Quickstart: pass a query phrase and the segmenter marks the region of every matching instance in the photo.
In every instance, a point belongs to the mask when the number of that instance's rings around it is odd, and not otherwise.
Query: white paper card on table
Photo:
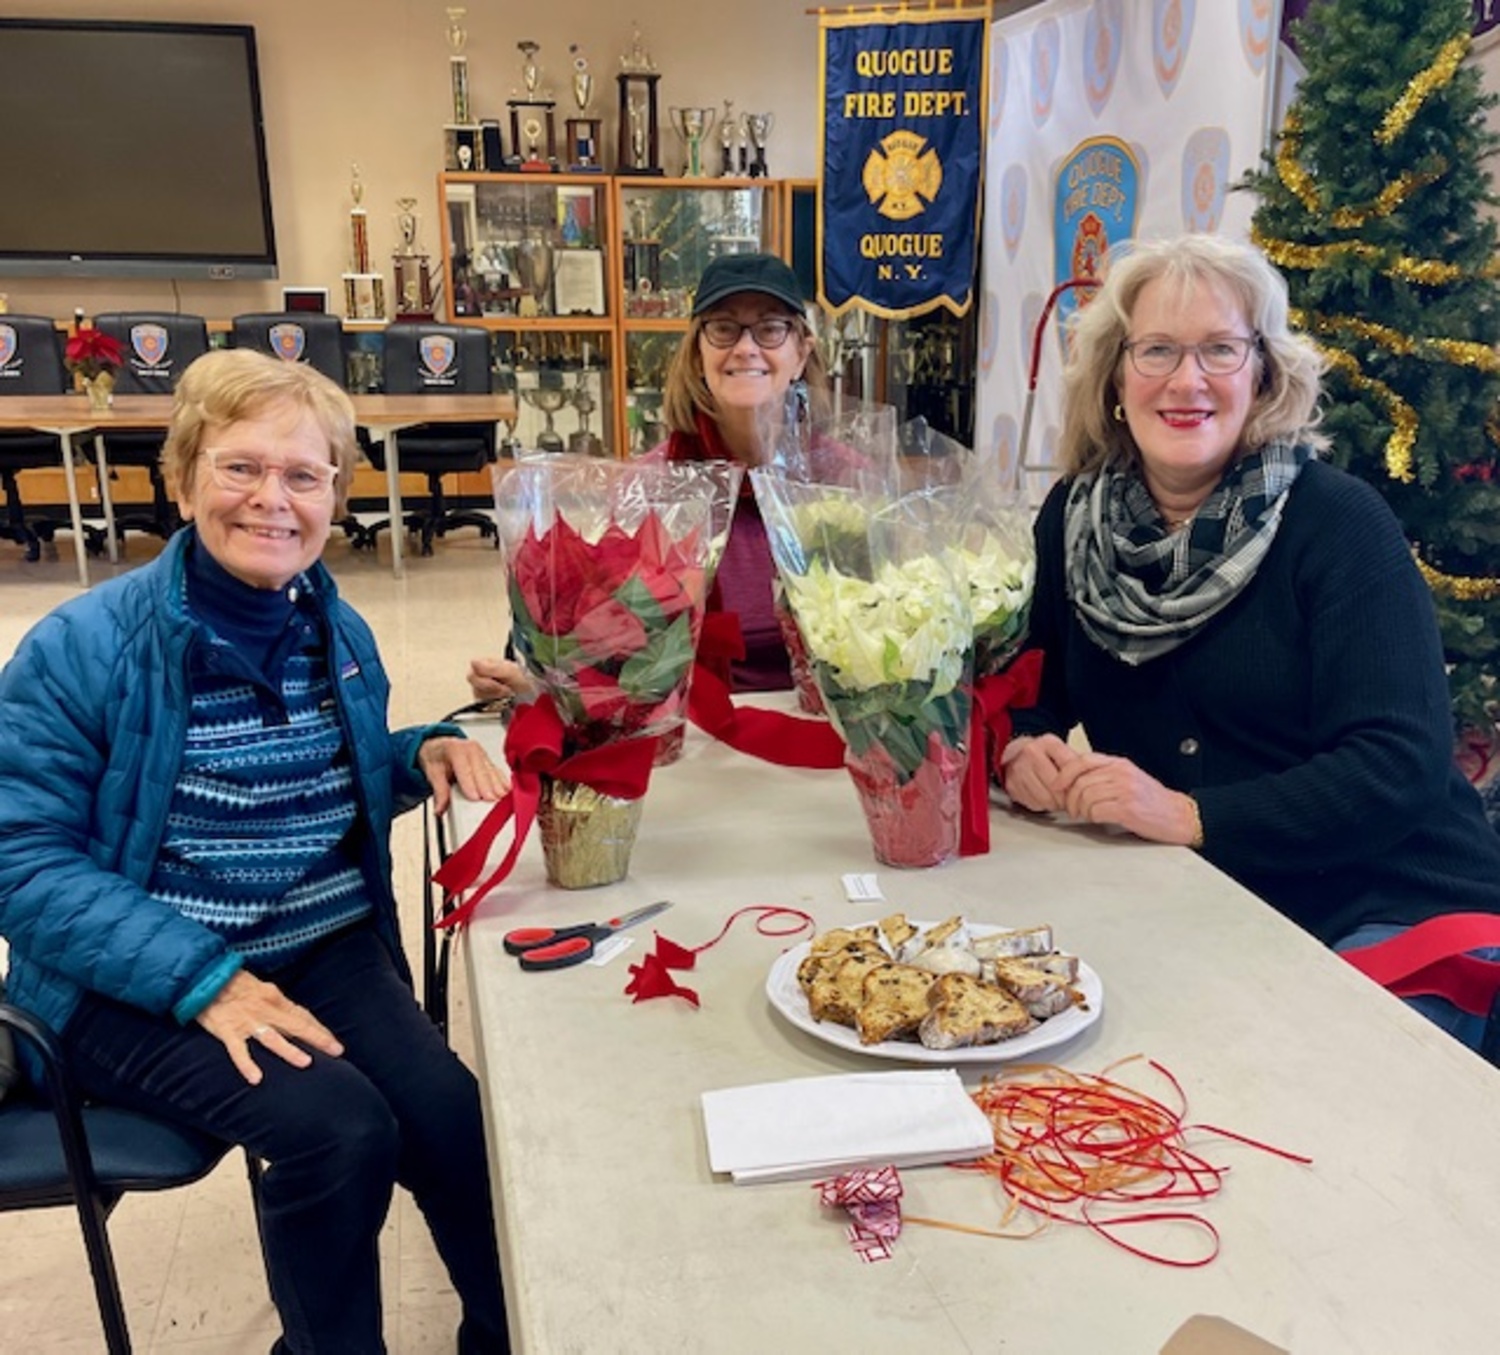
[[[974,1159],[994,1149],[992,1126],[967,1093],[953,1068],[887,1071],[805,1078],[704,1092],[702,1101],[711,1170],[730,1173],[737,1184],[829,1175],[861,1166],[914,1166]]]
[[[884,897],[875,873],[846,873],[841,877],[847,902],[870,902],[883,901]]]

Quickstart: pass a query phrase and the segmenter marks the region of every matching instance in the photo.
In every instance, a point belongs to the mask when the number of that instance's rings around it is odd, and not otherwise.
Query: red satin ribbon
[[[744,657],[744,645],[737,614],[720,612],[705,615],[689,695],[688,718],[703,731],[738,751],[780,766],[820,770],[838,769],[844,762],[844,740],[826,720],[800,717],[781,712],[733,705],[728,678],[728,659]]]
[[[1011,738],[1012,726],[1011,710],[1034,706],[1039,696],[1043,657],[1041,650],[1029,650],[1021,655],[1002,672],[980,679],[975,685],[971,716],[969,762],[965,780],[960,845],[960,855],[987,854],[990,846],[989,800],[990,750],[995,749],[995,760]]]
[[[550,696],[544,694],[535,702],[518,707],[507,732],[504,753],[512,771],[512,787],[487,814],[475,832],[449,856],[432,877],[449,895],[459,895],[474,883],[487,861],[492,844],[514,818],[514,836],[499,866],[483,883],[474,888],[466,901],[440,919],[438,926],[457,929],[466,925],[479,901],[496,885],[508,877],[536,818],[543,776],[583,784],[601,794],[623,799],[638,799],[647,791],[657,742],[655,738],[627,738],[564,757],[565,728]]]
[[[1500,915],[1459,913],[1432,918],[1372,946],[1341,952],[1344,959],[1398,997],[1441,996],[1472,1015],[1487,1016],[1500,984],[1500,962],[1479,959],[1466,952],[1489,947],[1500,947]]]

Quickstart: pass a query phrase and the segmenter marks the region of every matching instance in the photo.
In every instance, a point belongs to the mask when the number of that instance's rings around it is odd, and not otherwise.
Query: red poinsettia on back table
[[[92,326],[81,326],[67,340],[65,348],[65,363],[69,371],[89,380],[103,374],[112,375],[122,365],[124,356],[122,345],[110,335]]]

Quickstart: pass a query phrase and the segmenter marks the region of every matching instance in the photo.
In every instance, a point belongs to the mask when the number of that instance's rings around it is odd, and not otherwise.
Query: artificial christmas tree
[[[1471,17],[1470,0],[1317,0],[1295,32],[1305,72],[1268,165],[1246,182],[1260,197],[1252,236],[1287,276],[1295,321],[1322,345],[1330,363],[1323,427],[1332,440],[1329,459],[1376,485],[1399,517],[1434,595],[1451,672],[1456,732],[1468,772],[1487,791],[1492,822],[1500,811],[1500,746],[1495,737],[1500,704],[1500,407],[1500,268],[1486,159],[1498,146],[1483,117],[1496,98],[1482,91],[1478,72],[1466,65]]]

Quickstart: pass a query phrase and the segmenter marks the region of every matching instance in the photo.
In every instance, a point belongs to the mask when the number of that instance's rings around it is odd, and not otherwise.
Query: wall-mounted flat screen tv
[[[275,278],[276,253],[253,27],[233,25],[0,19],[0,275],[83,277]]]

